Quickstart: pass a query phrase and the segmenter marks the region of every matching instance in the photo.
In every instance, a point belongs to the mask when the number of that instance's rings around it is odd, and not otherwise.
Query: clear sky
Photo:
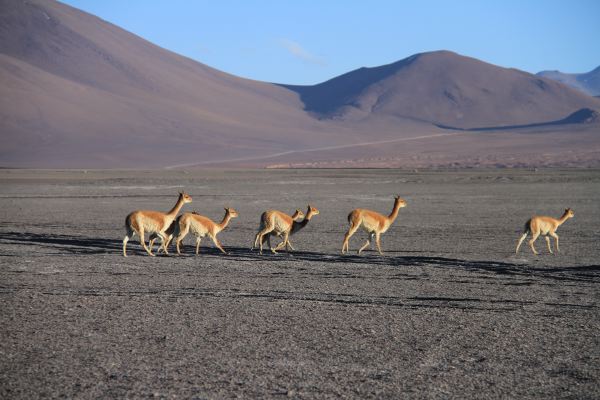
[[[600,0],[453,0],[372,1],[232,0],[63,0],[68,4],[100,17],[163,47],[218,69],[243,77],[271,82],[295,84],[315,84],[363,66],[370,67],[390,63],[420,52],[445,49],[505,67],[513,67],[533,73],[548,69],[566,72],[587,72],[600,65]]]

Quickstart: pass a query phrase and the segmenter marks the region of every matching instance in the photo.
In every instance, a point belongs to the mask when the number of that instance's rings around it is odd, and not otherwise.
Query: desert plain
[[[600,398],[600,202],[600,171],[591,169],[552,170],[510,169],[425,171],[384,169],[344,170],[206,170],[152,171],[73,171],[0,170],[0,398],[57,398],[591,398]],[[221,254],[204,238],[200,256],[193,255],[193,239],[187,237],[183,255],[146,256],[136,239],[129,242],[127,259],[121,253],[125,216],[134,209],[170,210],[181,190],[194,197],[181,211],[196,211],[219,222],[227,205],[241,214],[218,236],[229,254]],[[264,255],[249,251],[262,210],[303,211],[309,203],[321,211],[306,227],[291,238],[296,252]],[[359,207],[389,214],[396,193],[408,201],[392,227],[382,237],[383,257],[372,250],[356,255],[367,234],[360,233],[351,238],[349,255],[339,254],[350,210]],[[514,247],[526,220],[535,213],[559,217],[567,206],[575,210],[575,217],[559,228],[561,254],[549,255],[543,237],[535,243],[540,255],[535,257],[525,243],[517,256]]]

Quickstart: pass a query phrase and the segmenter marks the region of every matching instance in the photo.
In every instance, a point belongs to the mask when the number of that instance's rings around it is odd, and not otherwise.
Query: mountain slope
[[[315,86],[303,86],[283,85],[299,94],[305,105],[305,109],[321,118],[355,119],[373,115],[402,117],[426,121],[434,124],[462,128],[470,128],[528,124],[560,119],[582,108],[598,108],[600,103],[595,100],[561,84],[517,70],[499,67],[446,51],[419,54],[389,65],[379,67],[358,69]]]
[[[234,77],[165,50],[100,19],[57,2],[4,0],[0,9],[0,95],[2,103],[0,122],[3,134],[14,139],[0,149],[0,158],[6,164],[29,165],[42,157],[46,157],[49,166],[77,165],[88,166],[107,166],[107,159],[111,159],[115,166],[159,166],[178,160],[190,162],[199,159],[215,159],[251,154],[267,154],[276,150],[306,147],[314,141],[335,142],[334,134],[322,134],[323,125],[304,113],[296,95],[275,85]],[[139,147],[139,151],[131,151],[132,146]]]
[[[600,66],[587,73],[571,74],[558,71],[542,71],[536,74],[536,75],[563,83],[587,94],[591,96],[600,96]]]
[[[282,165],[292,154],[296,163],[317,151],[320,157],[347,152],[360,161],[360,152],[367,148],[387,150],[404,146],[405,141],[418,140],[424,144],[419,148],[426,152],[429,144],[448,132],[440,126],[464,129],[539,125],[552,121],[568,121],[560,128],[570,135],[569,127],[584,124],[596,126],[592,118],[563,119],[583,108],[593,115],[600,107],[600,100],[582,94],[562,84],[515,70],[501,68],[449,52],[438,52],[419,54],[389,65],[356,70],[315,86],[278,85],[235,77],[161,48],[98,18],[52,0],[0,0],[0,131],[2,138],[0,149],[0,167],[85,168],[151,168],[184,165],[228,164],[248,161],[277,159]],[[472,135],[473,149],[485,147],[486,135]],[[569,135],[569,146],[576,148],[579,142]],[[534,150],[544,149],[543,139],[540,135],[540,143]]]

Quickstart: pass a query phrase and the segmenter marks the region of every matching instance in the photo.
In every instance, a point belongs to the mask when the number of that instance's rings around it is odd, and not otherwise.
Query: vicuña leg
[[[551,249],[550,237],[548,236],[544,236],[545,240],[547,244],[547,247],[550,253],[553,254],[552,247]]]
[[[347,251],[349,251],[349,240],[352,235],[356,232],[359,227],[359,225],[351,225],[349,229],[345,235],[343,244],[342,249],[342,254],[343,254]]]
[[[553,237],[555,239],[556,251],[557,253],[560,252],[559,249],[559,239],[558,235],[554,232],[550,232],[549,235]]]
[[[227,254],[227,253],[223,248],[221,244],[215,235],[212,235],[210,236],[216,247],[219,248],[222,253]]]
[[[176,245],[177,253],[180,254],[181,254],[180,246],[182,241],[188,233],[189,231],[189,225],[185,225],[180,231],[179,234],[176,239]]]
[[[167,241],[165,245],[167,249],[168,248],[173,239],[173,235],[169,235],[167,238]],[[162,248],[161,246],[157,252],[158,254],[162,249]],[[150,246],[151,251],[152,250],[152,246]]]
[[[129,239],[129,235],[126,235],[123,240],[123,253],[124,257],[127,257],[126,250],[126,246]]]
[[[263,237],[271,232],[274,229],[270,226],[268,226],[264,228],[257,234],[258,238],[258,241],[260,245],[259,251],[261,255],[262,254],[263,246]]]
[[[158,233],[154,233],[149,236],[148,246],[151,252],[152,252],[154,247],[153,247],[156,240],[156,239],[160,237]],[[160,245],[157,251],[157,254],[160,253],[161,248]]]
[[[178,237],[176,240],[176,246],[177,254],[180,255],[181,255],[180,244],[181,246],[182,238]]]
[[[157,251],[157,254],[161,248],[166,255],[168,255],[169,254],[167,248],[168,240],[168,236],[166,233],[162,232],[156,234],[158,235],[158,236],[161,240],[161,245]]]
[[[371,241],[373,238],[374,234],[372,233],[370,233],[364,245],[358,250],[358,254],[361,254],[362,251],[370,245]]]
[[[150,256],[155,256],[147,246],[145,242],[145,238],[144,235],[145,233],[143,229],[140,229],[139,231],[140,243]]]
[[[259,243],[260,231],[255,236],[253,246],[252,244],[251,250],[255,250],[254,249],[259,247]]]
[[[197,255],[199,254],[199,250],[202,238],[203,237],[197,236],[196,239],[196,247],[195,254]]]
[[[529,241],[529,245],[535,255],[538,255],[538,253],[535,248],[534,245],[535,240],[539,237],[539,231],[538,233],[534,233],[532,237]]]
[[[126,258],[127,257],[126,250],[126,246],[130,238],[131,238],[135,235],[135,231],[133,230],[128,226],[126,228],[126,234],[123,240],[123,254]]]
[[[517,254],[522,243],[527,236],[528,234],[526,231],[520,238],[517,245],[515,252],[515,254]]]
[[[282,249],[286,244],[286,242],[284,241],[281,242],[277,244],[278,245],[274,247],[276,248],[271,248],[272,253],[276,254],[276,252]]]
[[[284,233],[283,244],[282,248],[284,246],[286,247],[286,251],[289,255],[289,250],[288,246],[289,240],[289,232]]]
[[[287,252],[289,253],[289,249],[294,250],[289,240],[289,232],[288,232],[286,233],[285,233],[282,240],[274,249],[272,247],[271,249],[274,253],[279,250],[285,247]]]
[[[286,248],[289,253],[290,250],[295,251],[294,247],[292,246],[290,241],[288,237],[288,239],[286,243]]]
[[[380,255],[383,255],[383,253],[381,249],[380,237],[380,233],[376,233],[375,236],[376,243],[378,251]]]
[[[263,235],[262,242],[263,247],[265,244],[266,243],[271,251],[273,250],[273,248],[271,242],[271,237],[273,236],[271,233],[264,236]]]
[[[267,235],[266,235],[265,239],[268,246],[271,251],[273,250],[273,245],[272,247],[271,238],[274,236],[270,234],[269,234]]]
[[[295,250],[291,244],[290,239],[289,241],[289,235],[288,237],[287,243],[280,234],[278,237],[283,240],[275,246],[275,248],[272,247],[271,242],[271,237],[274,235],[269,235],[267,239],[266,237],[265,239],[268,243],[269,248],[273,251],[274,250],[279,250],[285,246],[287,251],[291,250],[293,251]]]
[[[152,239],[149,238],[148,247],[149,247],[152,252],[153,250],[154,243],[156,238],[154,237],[150,238]],[[159,245],[159,250],[158,248],[157,253],[159,253],[161,249]]]

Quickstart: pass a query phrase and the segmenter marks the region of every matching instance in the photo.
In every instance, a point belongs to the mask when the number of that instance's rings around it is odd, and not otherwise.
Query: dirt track
[[[381,170],[286,170],[280,171],[51,172],[0,171],[0,398],[72,397],[247,398],[550,398],[600,398],[600,245],[600,171],[546,171],[412,172]],[[179,190],[185,190],[195,198],[183,211],[194,210],[220,221],[224,205],[236,208],[240,214],[219,237],[230,255],[220,255],[205,238],[201,256],[192,256],[192,239],[186,240],[185,256],[147,257],[135,240],[130,242],[128,259],[121,256],[124,217],[133,209],[170,209]],[[250,253],[249,249],[261,211],[271,207],[291,212],[296,208],[306,208],[308,201],[322,212],[291,240],[297,250],[292,256]],[[348,212],[358,206],[388,214],[396,193],[408,201],[391,230],[382,236],[384,258],[371,251],[361,256],[339,254]],[[561,255],[548,255],[543,238],[536,243],[541,255],[535,258],[525,245],[517,257],[513,249],[524,221],[536,212],[558,217],[566,206],[575,209],[576,217],[559,228]],[[352,238],[351,249],[356,250],[366,237],[363,233]]]

